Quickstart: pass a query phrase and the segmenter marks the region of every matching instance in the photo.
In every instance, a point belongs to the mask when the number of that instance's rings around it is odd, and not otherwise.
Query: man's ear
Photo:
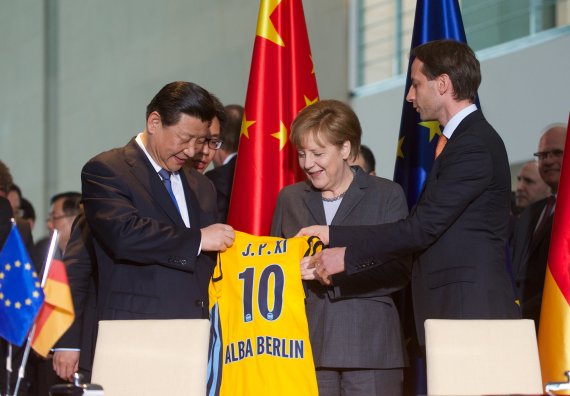
[[[438,90],[441,96],[442,95],[446,93],[452,93],[453,91],[453,86],[450,79],[449,75],[444,73],[436,77]]]
[[[150,134],[155,133],[162,124],[160,115],[158,112],[154,111],[149,114],[149,115],[147,119],[147,130]]]

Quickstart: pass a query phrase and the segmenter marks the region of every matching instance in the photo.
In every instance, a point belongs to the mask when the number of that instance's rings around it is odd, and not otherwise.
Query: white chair
[[[150,396],[163,395],[174,396],[205,395],[210,324],[208,320],[119,320],[115,321],[100,321],[92,375],[92,383],[102,385],[106,396]]]
[[[537,342],[533,320],[446,320],[430,319],[425,321],[427,380],[428,395],[448,396],[491,394],[495,395],[514,394],[543,394]]]

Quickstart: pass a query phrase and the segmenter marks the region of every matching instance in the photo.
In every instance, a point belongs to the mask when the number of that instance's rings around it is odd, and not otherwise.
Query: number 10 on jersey
[[[260,314],[263,319],[270,321],[274,321],[278,319],[282,312],[283,304],[283,297],[285,276],[282,267],[277,264],[270,264],[262,269],[257,268],[257,273],[261,270],[261,274],[257,276],[255,267],[248,267],[238,275],[239,279],[243,281],[243,314],[244,322],[250,322],[254,320],[253,303],[254,305],[254,294],[256,294],[257,308],[256,312]]]

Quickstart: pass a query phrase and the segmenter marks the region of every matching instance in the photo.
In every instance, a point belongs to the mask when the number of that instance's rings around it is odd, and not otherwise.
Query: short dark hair
[[[216,112],[215,116],[218,120],[220,124],[220,129],[223,130],[223,127],[227,121],[227,115],[224,106],[220,100],[215,96],[211,94],[212,98],[213,98],[216,110]]]
[[[455,100],[468,100],[475,102],[478,88],[481,82],[480,64],[471,48],[464,43],[451,40],[434,40],[426,43],[412,49],[411,54],[421,61],[423,65],[422,71],[426,76],[428,80],[432,80],[443,74],[447,74],[452,82]]]
[[[311,133],[317,143],[323,140],[340,147],[345,141],[349,141],[351,145],[350,159],[355,159],[359,153],[362,131],[358,118],[352,109],[346,104],[337,100],[323,100],[302,109],[291,125],[291,141],[297,148],[301,147],[305,138]]]
[[[216,104],[213,95],[198,85],[190,82],[180,81],[176,81],[165,85],[154,97],[148,105],[146,111],[146,119],[154,110],[160,115],[163,126],[170,126],[178,123],[182,114],[184,114],[195,117],[203,121],[210,121],[217,115],[216,108]]]
[[[52,206],[57,200],[63,199],[62,207],[62,211],[67,215],[75,215],[79,213],[81,201],[81,193],[77,192],[69,191],[71,192],[66,192],[57,194],[52,197],[50,202]]]
[[[22,219],[35,221],[36,219],[36,215],[35,210],[33,206],[30,201],[25,198],[21,198],[21,217]]]
[[[230,153],[237,152],[238,148],[242,121],[243,120],[244,108],[240,105],[236,104],[226,105],[225,110],[227,119],[222,127],[221,138],[224,142],[223,148]]]
[[[369,147],[365,145],[361,145],[360,148],[359,154],[362,158],[367,169],[364,169],[365,172],[368,173],[375,171],[375,165],[376,163],[375,158],[373,153]]]
[[[9,169],[6,164],[2,161],[0,159],[0,192],[2,192],[6,195],[10,190],[10,189],[13,184],[13,179]]]
[[[9,192],[11,192],[13,191],[17,193],[21,200],[22,198],[22,194],[21,190],[19,186],[15,184],[12,184],[10,188],[9,187]]]

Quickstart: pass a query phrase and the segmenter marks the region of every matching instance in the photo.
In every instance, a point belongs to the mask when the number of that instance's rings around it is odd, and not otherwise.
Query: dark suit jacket
[[[469,115],[459,124],[441,154],[434,163],[418,202],[409,217],[396,223],[364,227],[330,227],[330,246],[346,246],[345,264],[347,274],[359,273],[381,265],[392,259],[412,254],[415,259],[412,272],[412,294],[418,339],[421,345],[425,344],[424,321],[429,318],[473,319],[518,318],[520,315],[505,267],[505,255],[510,199],[510,171],[505,147],[500,137],[478,110]]]
[[[237,159],[237,156],[233,156],[228,163],[213,169],[204,174],[213,182],[217,192],[218,222],[222,223],[226,222],[228,213],[233,181]]]
[[[81,350],[79,365],[79,370],[84,376],[85,381],[90,381],[92,364],[94,355],[96,337],[97,315],[97,298],[98,276],[93,238],[84,214],[80,212],[74,223],[64,256],[70,288],[72,293],[75,315],[74,323],[56,343],[55,348],[72,348]]]
[[[537,224],[541,214],[547,202],[547,198],[532,204],[521,213],[516,225],[512,242],[513,271],[515,279],[515,285],[521,304],[523,318],[533,319],[537,328],[539,323],[542,298],[552,226],[552,216],[550,216],[542,229],[534,233]]]
[[[307,282],[307,311],[313,355],[316,367],[373,368],[390,368],[403,367],[406,362],[398,313],[390,294],[402,288],[409,280],[411,265],[409,260],[389,262],[373,274],[338,280],[333,287],[325,288],[315,281]],[[406,216],[407,206],[403,192],[400,186],[388,180],[368,175],[358,167],[354,179],[331,223],[336,225],[375,224],[395,221]],[[295,235],[301,227],[327,223],[320,191],[314,189],[304,181],[284,188],[279,194],[272,225],[272,235],[290,238]]]
[[[212,260],[204,254],[197,255],[202,237],[200,229],[214,222],[216,213],[214,187],[204,176],[184,169],[180,171],[190,219],[190,229],[186,227],[174,203],[171,199],[160,178],[137,143],[133,138],[125,147],[102,153],[89,161],[82,170],[82,191],[86,217],[93,236],[99,276],[98,301],[98,319],[161,319],[208,318],[207,288],[213,265]]]

